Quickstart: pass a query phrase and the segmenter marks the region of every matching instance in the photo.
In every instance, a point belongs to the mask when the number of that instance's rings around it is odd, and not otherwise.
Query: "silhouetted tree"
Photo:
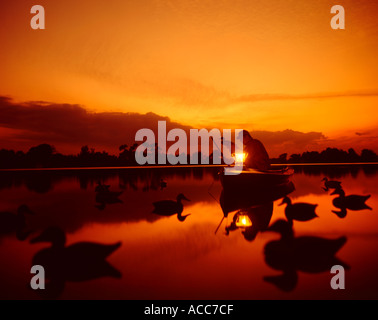
[[[358,162],[360,159],[359,155],[356,152],[353,148],[350,148],[348,151],[348,162]]]
[[[287,156],[288,154],[286,153],[284,153],[280,155],[278,159],[280,163],[286,163],[287,161]]]
[[[289,162],[292,163],[298,163],[302,162],[301,159],[301,155],[299,154],[292,154],[290,157]]]
[[[361,161],[364,162],[376,162],[378,161],[378,157],[376,153],[374,151],[367,149],[363,149],[361,153]]]
[[[124,165],[134,165],[136,164],[135,157],[135,153],[138,146],[138,144],[136,143],[129,147],[127,146],[129,145],[124,144],[119,147],[120,152],[121,151],[119,155],[119,163],[121,166]]]
[[[26,154],[22,151],[18,151],[2,149],[0,151],[0,168],[26,168],[49,167],[100,167],[131,166],[136,166],[135,155],[138,144],[134,143],[131,147],[125,144],[119,147],[120,152],[118,156],[108,154],[106,151],[99,152],[91,148],[86,145],[82,147],[79,154],[75,155],[64,155],[57,153],[54,147],[48,144],[42,144],[31,148]],[[282,154],[277,158],[271,160],[272,163],[342,163],[371,162],[378,162],[378,156],[374,151],[367,149],[363,149],[360,156],[352,147],[347,151],[335,148],[328,148],[322,152],[314,151],[307,151],[300,154],[293,154],[288,158],[286,153]],[[202,154],[199,150],[199,153],[183,155],[188,159],[188,163],[198,157],[199,164],[203,163],[207,156]],[[156,158],[159,150],[157,143],[150,146],[149,151],[155,151]],[[210,160],[215,156],[212,153]]]
[[[27,159],[32,165],[34,167],[47,167],[51,163],[52,157],[55,151],[54,147],[48,144],[42,144],[35,147],[30,148],[26,155]]]

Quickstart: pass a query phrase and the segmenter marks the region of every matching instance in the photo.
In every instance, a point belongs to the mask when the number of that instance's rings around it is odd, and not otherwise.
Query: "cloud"
[[[0,139],[1,147],[14,148],[27,148],[40,143],[51,143],[61,152],[78,152],[81,146],[86,145],[115,152],[121,144],[130,144],[134,143],[135,134],[139,129],[148,128],[156,131],[158,121],[167,121],[167,130],[174,128],[189,129],[189,127],[172,121],[168,118],[152,113],[143,114],[135,113],[108,112],[94,113],[89,112],[79,105],[49,103],[45,102],[34,102],[16,103],[6,97],[0,97],[0,126],[9,132],[6,139]]]
[[[235,102],[248,102],[271,101],[298,100],[323,99],[342,98],[365,97],[378,97],[378,91],[349,91],[345,92],[325,93],[303,94],[296,95],[284,94],[257,94],[245,95],[237,97],[232,100]]]
[[[87,111],[83,106],[71,104],[61,104],[41,101],[17,103],[9,97],[0,97],[0,149],[3,148],[26,151],[31,147],[43,143],[48,143],[54,145],[59,153],[74,154],[78,153],[82,145],[87,145],[99,151],[105,150],[112,154],[118,154],[118,147],[123,144],[132,145],[135,141],[135,134],[139,129],[148,128],[156,133],[158,121],[166,121],[168,131],[174,128],[180,128],[188,132],[191,127],[172,121],[168,118],[151,112],[147,114],[114,112],[100,112],[96,113]],[[253,137],[262,141],[266,147],[271,157],[276,157],[283,153],[291,154],[314,150],[321,150],[329,146],[333,147],[346,148],[354,147],[357,151],[359,146],[372,148],[377,143],[377,135],[371,135],[366,131],[362,131],[358,134],[334,140],[329,139],[321,132],[301,132],[287,129],[282,131],[251,131]],[[374,131],[369,129],[369,133]]]
[[[140,86],[146,90],[143,94],[147,92],[156,96],[161,96],[168,97],[181,106],[188,106],[200,108],[204,106],[211,109],[215,109],[220,107],[225,108],[230,108],[239,103],[252,103],[266,101],[293,101],[304,100],[325,99],[348,98],[359,98],[378,97],[378,90],[362,91],[326,92],[303,94],[285,94],[275,93],[238,95],[226,90],[221,90],[213,86],[204,84],[198,81],[187,78],[180,78],[168,79],[161,78],[153,80],[143,80]]]
[[[358,136],[362,136],[370,134],[370,132],[356,132],[355,134]]]
[[[153,80],[143,80],[140,86],[145,90],[143,94],[149,93],[156,97],[160,96],[167,97],[181,107],[185,106],[193,108],[203,108],[204,105],[209,109],[215,109],[222,108],[223,110],[227,109],[234,108],[236,104],[251,103],[255,103],[267,101],[292,101],[347,98],[361,98],[378,97],[378,89],[368,91],[364,90],[358,91],[326,92],[318,92],[306,94],[282,94],[278,93],[256,94],[251,94],[239,95],[227,90],[221,90],[213,86],[204,84],[200,82],[186,78],[164,79],[160,78]]]
[[[329,140],[323,133],[319,132],[311,132],[305,133],[297,131],[287,129],[282,131],[251,131],[251,136],[262,141],[268,150],[271,157],[275,157],[282,153],[288,153],[289,155],[295,153],[301,153],[308,150],[312,150],[317,149]]]

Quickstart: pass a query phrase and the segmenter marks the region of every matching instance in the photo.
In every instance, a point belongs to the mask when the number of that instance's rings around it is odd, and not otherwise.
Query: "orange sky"
[[[378,100],[378,62],[376,56],[378,49],[378,2],[364,0],[336,1],[266,0],[192,0],[84,1],[37,1],[46,9],[46,30],[31,30],[30,25],[30,9],[35,1],[6,1],[0,3],[2,27],[0,34],[2,49],[0,53],[0,95],[10,97],[18,101],[44,101],[82,105],[88,110],[97,112],[112,111],[147,113],[152,112],[183,124],[195,127],[246,128],[250,130],[278,131],[289,129],[304,132],[320,132],[333,141],[349,140],[358,150],[358,144],[368,137],[377,146],[378,133],[376,107]],[[331,30],[331,7],[336,4],[344,5],[346,15],[346,30]],[[363,132],[365,136],[356,136],[356,132]]]

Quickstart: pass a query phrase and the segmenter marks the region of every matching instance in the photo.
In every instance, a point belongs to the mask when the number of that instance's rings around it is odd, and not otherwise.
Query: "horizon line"
[[[154,166],[146,166],[142,165],[138,166],[128,166],[106,167],[66,167],[58,168],[60,167],[50,168],[20,168],[0,169],[0,172],[12,172],[21,171],[19,172],[28,171],[63,171],[98,170],[110,170],[145,169],[155,169],[178,168],[208,168],[227,167],[227,165],[218,165],[210,164],[208,165],[172,165],[160,166],[162,165]],[[286,167],[295,166],[338,166],[345,165],[349,166],[353,165],[378,165],[378,162],[364,162],[348,163],[344,162],[336,163],[324,163],[321,162],[317,163],[285,163],[279,164],[275,163],[270,166],[288,166]]]

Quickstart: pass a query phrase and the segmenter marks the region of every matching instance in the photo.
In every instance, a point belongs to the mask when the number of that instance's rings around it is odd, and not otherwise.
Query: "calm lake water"
[[[230,226],[235,212],[230,212],[215,235],[215,231],[224,215],[219,201],[222,190],[217,168],[147,169],[11,172],[0,172],[0,299],[39,299],[44,298],[77,299],[328,299],[378,299],[378,218],[377,165],[361,166],[322,166],[296,167],[292,180],[295,190],[288,194],[292,201],[317,204],[316,213],[318,217],[306,222],[294,221],[293,227],[295,246],[282,240],[277,232],[261,230],[248,237],[241,227],[226,234],[226,226]],[[85,241],[106,244],[123,243],[103,261],[94,260],[90,264],[79,256],[66,255],[60,248],[47,257],[55,257],[70,269],[66,274],[52,263],[51,268],[58,268],[43,294],[30,288],[32,260],[43,250],[50,247],[49,243],[29,243],[32,239],[51,226],[58,226],[66,234],[66,246]],[[322,189],[324,177],[341,181],[346,195],[372,195],[365,203],[372,208],[354,211],[346,209],[342,218],[331,211],[341,211],[333,205],[333,199],[337,197]],[[285,205],[279,206],[282,200],[278,199],[253,208],[253,224],[272,225],[277,219],[285,219]],[[191,214],[181,222],[176,215],[166,217],[153,213],[153,202],[175,198],[181,192],[191,201],[183,200],[184,208],[183,215]],[[345,267],[345,290],[333,290],[330,285],[331,278],[330,267],[338,263]],[[108,190],[123,192],[117,197],[100,199],[95,191],[98,181],[110,186]],[[22,205],[27,205],[35,215],[25,214],[25,220],[8,218]],[[337,248],[331,253],[334,243]],[[166,181],[166,187],[160,183]]]

